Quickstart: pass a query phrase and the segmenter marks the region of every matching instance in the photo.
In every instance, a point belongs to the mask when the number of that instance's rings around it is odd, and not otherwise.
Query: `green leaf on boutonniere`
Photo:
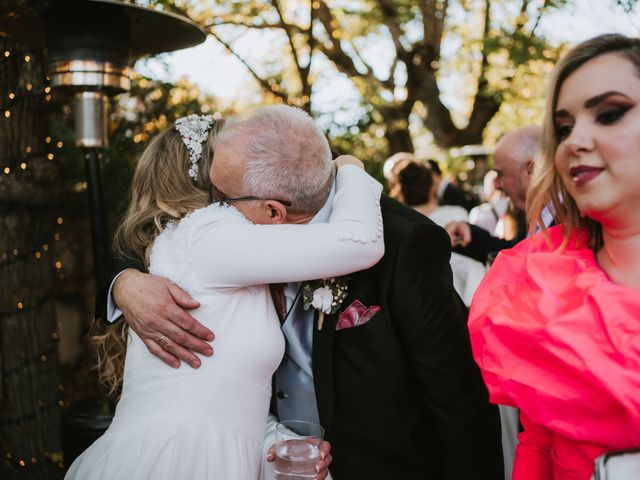
[[[302,293],[303,297],[303,305],[305,310],[312,308],[325,314],[332,314],[338,311],[347,295],[349,277],[343,276],[305,282]]]

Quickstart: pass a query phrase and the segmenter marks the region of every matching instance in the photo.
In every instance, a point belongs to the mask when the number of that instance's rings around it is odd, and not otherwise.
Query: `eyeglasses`
[[[210,191],[210,203],[219,202],[230,203],[240,201],[262,200],[265,201],[276,201],[288,207],[292,207],[292,202],[275,198],[262,197],[258,196],[247,196],[232,198],[228,197],[212,183]]]

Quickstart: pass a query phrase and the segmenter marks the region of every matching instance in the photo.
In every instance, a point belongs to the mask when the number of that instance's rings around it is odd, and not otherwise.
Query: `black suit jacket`
[[[469,224],[471,232],[471,243],[465,247],[458,247],[454,248],[455,252],[472,258],[484,264],[489,260],[489,255],[505,249],[511,248],[527,237],[527,230],[526,219],[523,214],[518,220],[518,229],[515,239],[507,240],[493,236],[486,230],[473,224]]]
[[[320,332],[314,324],[312,360],[318,409],[327,439],[333,443],[331,472],[336,480],[502,480],[503,469],[498,409],[488,403],[488,393],[472,357],[466,324],[467,310],[453,288],[449,264],[450,242],[447,233],[424,216],[384,196],[382,205],[385,233],[385,255],[375,267],[351,275],[345,307],[357,299],[367,306],[379,305],[382,309],[367,324],[335,332],[338,315],[328,315]],[[114,273],[124,268],[140,268],[130,258],[115,265]],[[107,285],[102,291],[96,311],[105,311]]]
[[[445,231],[420,214],[383,196],[382,205],[385,233],[385,255],[375,267],[351,275],[345,307],[357,299],[367,306],[379,305],[382,309],[365,325],[334,331],[339,314],[329,315],[322,330],[314,329],[312,361],[319,415],[333,449],[332,473],[336,480],[378,479],[427,480],[497,480],[503,478],[499,416],[496,407],[489,404],[487,391],[472,357],[466,324],[467,309],[454,290],[449,262],[451,241]]]
[[[468,210],[472,209],[476,204],[472,194],[466,192],[462,189],[451,183],[448,183],[445,188],[442,197],[439,202],[442,205],[451,205],[460,206]]]
[[[130,268],[141,271],[146,271],[142,260],[132,255],[132,256],[119,255],[110,259],[108,274],[106,282],[98,287],[95,303],[95,319],[107,325],[107,304],[109,289],[115,277],[124,270]]]

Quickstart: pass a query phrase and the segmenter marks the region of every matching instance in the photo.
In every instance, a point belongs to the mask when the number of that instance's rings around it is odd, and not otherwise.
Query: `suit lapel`
[[[329,438],[332,423],[333,411],[334,388],[333,379],[333,360],[332,347],[335,328],[338,318],[338,314],[328,315],[325,316],[324,324],[322,330],[318,331],[317,327],[318,321],[318,312],[314,311],[314,322],[312,356],[312,366],[317,405],[320,420]]]

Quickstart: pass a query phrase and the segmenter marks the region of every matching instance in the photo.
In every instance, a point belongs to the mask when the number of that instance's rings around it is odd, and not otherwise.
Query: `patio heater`
[[[72,100],[75,123],[75,143],[83,150],[90,205],[95,278],[98,286],[106,274],[106,260],[109,254],[106,235],[106,227],[100,170],[101,152],[108,145],[107,130],[107,98],[128,91],[130,87],[129,68],[134,61],[143,56],[172,51],[196,45],[204,41],[207,35],[198,25],[179,15],[150,9],[116,0],[10,0],[0,11],[0,36],[22,44],[46,48],[48,64],[47,70],[53,90]]]
[[[47,49],[47,72],[52,88],[59,97],[71,100],[75,117],[75,142],[83,151],[90,206],[95,281],[98,287],[105,277],[109,252],[106,235],[106,225],[100,169],[101,152],[108,145],[107,132],[107,98],[130,90],[129,70],[134,61],[143,56],[172,51],[196,45],[204,41],[207,34],[198,26],[180,15],[153,10],[116,0],[1,0],[0,5],[0,38],[24,45]],[[63,412],[62,427],[63,450],[67,466],[81,452],[105,431],[113,416],[108,403],[101,399],[91,399],[76,402]]]

